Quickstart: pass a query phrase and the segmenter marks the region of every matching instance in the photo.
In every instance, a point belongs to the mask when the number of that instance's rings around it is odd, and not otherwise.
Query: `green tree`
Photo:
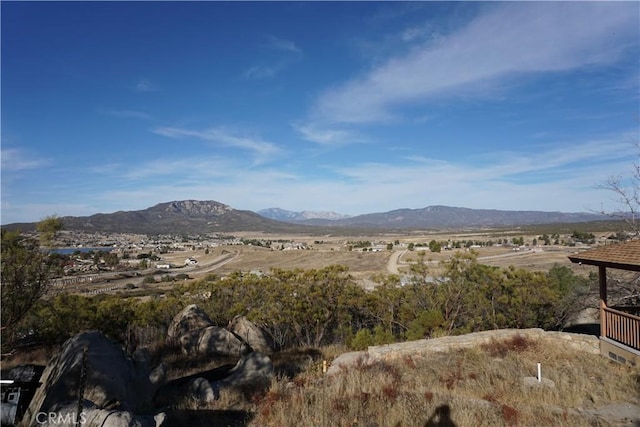
[[[350,345],[351,349],[358,351],[366,350],[370,346],[374,345],[374,339],[373,335],[369,329],[365,328],[359,330],[355,335],[351,341]]]
[[[1,285],[1,319],[2,343],[3,347],[11,345],[15,339],[16,328],[27,313],[40,298],[45,294],[52,269],[48,254],[40,250],[39,246],[37,241],[25,237],[19,233],[2,230],[1,235],[1,257],[2,261],[0,265]]]
[[[557,290],[560,296],[557,302],[554,304],[555,320],[558,327],[563,327],[582,310],[591,306],[593,303],[589,297],[590,289],[597,289],[596,282],[589,278],[579,276],[575,275],[568,266],[555,265],[547,272],[547,276],[550,282],[550,286]]]
[[[39,233],[40,242],[42,246],[48,247],[52,245],[58,232],[63,229],[63,224],[61,218],[54,214],[46,217],[37,224],[36,228]]]
[[[434,330],[441,327],[444,322],[441,312],[438,310],[435,309],[427,311],[421,311],[415,319],[409,323],[406,335],[407,340],[416,340],[430,337]]]

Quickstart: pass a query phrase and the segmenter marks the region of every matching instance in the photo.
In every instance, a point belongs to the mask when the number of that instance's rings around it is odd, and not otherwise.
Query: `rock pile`
[[[205,312],[195,305],[190,305],[175,316],[167,332],[167,341],[178,344],[186,356],[203,355],[238,356],[239,360],[235,366],[229,365],[166,382],[167,365],[163,363],[152,369],[148,350],[138,350],[131,356],[127,355],[121,346],[97,331],[83,332],[66,341],[59,354],[52,358],[42,374],[41,383],[19,425],[26,426],[75,426],[78,422],[84,427],[154,426],[168,425],[176,414],[166,410],[186,398],[199,403],[208,403],[218,398],[223,387],[265,387],[275,374],[272,360],[264,354],[272,351],[267,338],[260,328],[242,317],[234,318],[227,329],[215,326]]]
[[[196,305],[192,304],[186,307],[173,318],[168,330],[168,340],[179,345],[184,353],[190,355],[204,354],[226,356],[239,356],[253,351],[257,351],[267,354],[271,353],[272,349],[266,334],[258,327],[244,317],[236,317],[229,324],[228,329],[215,326],[207,314]]]
[[[76,421],[81,421],[83,426],[99,426],[112,427],[136,424],[142,426],[156,426],[162,415],[154,413],[151,398],[165,378],[165,364],[152,371],[144,352],[137,353],[135,358],[127,356],[120,346],[96,330],[79,334],[65,342],[60,353],[52,359],[44,371],[41,380],[42,385],[36,392],[22,420],[22,425],[76,425]],[[81,412],[77,413],[80,405]]]

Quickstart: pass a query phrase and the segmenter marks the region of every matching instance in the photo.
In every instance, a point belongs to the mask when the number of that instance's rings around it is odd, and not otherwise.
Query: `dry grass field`
[[[392,362],[379,362],[372,365],[357,365],[328,378],[321,373],[321,358],[326,358],[337,349],[323,349],[323,354],[307,358],[305,370],[293,377],[282,374],[272,382],[268,391],[247,395],[232,389],[224,389],[220,399],[206,408],[194,406],[193,402],[182,402],[183,410],[206,410],[249,415],[249,419],[230,425],[267,426],[351,426],[402,427],[453,426],[637,426],[640,421],[640,373],[639,369],[613,363],[598,355],[558,348],[522,338],[498,341],[472,349],[427,356],[411,356]],[[543,376],[554,383],[544,385],[525,383],[525,377],[535,377],[538,361],[544,366]],[[287,363],[286,355],[275,356],[274,361],[277,369]]]
[[[337,264],[346,265],[353,274],[371,274],[385,272],[387,263],[392,252],[365,252],[348,251],[344,249],[330,249],[290,250],[284,251],[248,246],[233,246],[213,250],[206,256],[203,251],[196,251],[188,255],[195,257],[204,266],[212,262],[225,251],[237,253],[238,255],[234,260],[216,269],[216,273],[223,274],[235,271],[246,271],[259,270],[265,272],[272,268],[285,269],[315,269]],[[177,255],[172,254],[166,258],[170,260]],[[178,254],[178,260],[182,259]]]
[[[428,235],[418,237],[396,236],[387,236],[382,240],[380,236],[362,237],[346,237],[326,239],[320,244],[315,243],[317,237],[272,236],[271,239],[289,239],[307,243],[311,249],[282,251],[250,246],[235,246],[215,248],[205,255],[204,250],[176,252],[162,256],[165,261],[181,265],[187,255],[199,260],[199,268],[194,270],[195,275],[212,272],[207,267],[224,254],[231,252],[237,255],[233,260],[215,268],[216,273],[223,274],[235,271],[246,271],[259,270],[265,272],[272,268],[289,269],[299,268],[306,269],[320,268],[336,264],[346,265],[355,278],[366,278],[376,274],[394,273],[389,269],[389,261],[394,255],[399,256],[397,266],[400,273],[409,269],[410,264],[418,261],[420,252],[424,252],[424,259],[435,269],[440,262],[448,259],[458,250],[464,251],[467,249],[444,250],[440,252],[421,251],[418,247],[413,251],[406,250],[408,243],[426,243],[433,239],[445,241],[449,239],[488,239],[490,237],[471,234],[466,236]],[[586,274],[590,271],[587,267],[572,265],[567,257],[577,252],[580,248],[560,246],[539,247],[535,250],[525,250],[515,251],[510,247],[494,247],[474,248],[480,262],[484,264],[501,267],[511,266],[536,271],[547,271],[555,265],[565,265],[570,267],[577,273]],[[384,249],[379,252],[364,252],[360,249],[347,250],[348,241],[358,241],[387,242],[400,241],[402,245],[396,245],[392,251]],[[529,236],[529,241],[536,236]]]
[[[191,279],[199,279],[211,274],[223,275],[238,271],[246,272],[259,271],[266,273],[272,269],[317,269],[338,264],[346,266],[353,277],[365,288],[373,288],[377,283],[371,279],[378,275],[407,273],[413,263],[418,262],[421,253],[433,276],[438,276],[440,261],[445,261],[457,251],[464,251],[468,249],[443,250],[439,252],[432,252],[424,247],[432,240],[442,242],[469,241],[494,241],[522,237],[527,247],[517,250],[509,246],[476,247],[472,249],[476,252],[480,263],[504,268],[511,266],[533,271],[547,271],[555,265],[569,266],[576,274],[587,275],[595,270],[591,267],[572,264],[567,257],[581,250],[580,246],[573,247],[557,245],[547,246],[533,246],[533,241],[540,235],[523,233],[518,230],[507,230],[499,232],[420,233],[334,236],[279,235],[256,233],[236,233],[238,238],[272,241],[274,248],[279,247],[281,242],[293,242],[307,248],[303,249],[282,250],[248,245],[234,245],[192,250],[188,249],[173,251],[161,255],[162,259],[154,264],[172,264],[179,267],[160,273],[155,273],[156,284],[143,283],[144,277],[131,274],[124,278],[111,277],[108,281],[102,278],[86,284],[72,287],[67,291],[84,293],[91,292],[107,293],[114,292],[129,292],[134,284],[137,295],[144,289],[160,291],[172,288],[173,284],[160,280],[163,275],[187,274]],[[363,241],[371,242],[379,251],[365,251],[354,244]],[[199,263],[194,266],[183,266],[187,257],[195,258]],[[603,241],[609,233],[596,233],[597,240]],[[391,250],[386,250],[386,244],[396,242]],[[416,245],[415,250],[409,252],[408,247],[412,243]]]

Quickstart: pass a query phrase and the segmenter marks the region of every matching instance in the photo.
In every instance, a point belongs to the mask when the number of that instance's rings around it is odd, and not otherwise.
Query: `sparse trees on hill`
[[[13,232],[2,230],[1,237],[1,262],[0,266],[1,284],[1,324],[3,352],[10,347],[16,338],[16,328],[23,318],[36,302],[46,291],[46,287],[52,270],[47,253],[41,251],[37,241],[26,237],[17,232]]]
[[[577,306],[575,302],[589,287],[589,280],[577,278],[567,267],[555,267],[547,273],[512,268],[504,269],[479,264],[476,252],[457,252],[441,264],[436,275],[429,271],[430,265],[424,261],[424,255],[412,266],[413,280],[408,283],[402,282],[397,274],[374,278],[380,285],[368,293],[355,283],[344,266],[336,266],[307,270],[272,270],[266,275],[234,273],[224,278],[212,276],[196,282],[176,284],[164,298],[151,298],[145,302],[114,296],[87,297],[62,295],[39,301],[21,327],[47,342],[59,342],[74,333],[89,329],[101,329],[111,337],[123,340],[130,326],[165,331],[172,317],[188,304],[197,303],[217,325],[224,326],[237,315],[242,315],[264,328],[280,349],[341,343],[357,348],[400,340],[424,338],[446,334],[459,334],[490,329],[539,327],[550,329],[562,327]],[[3,328],[5,323],[5,297],[12,295],[3,293]],[[3,292],[5,288],[5,267],[3,263]],[[7,247],[3,246],[3,261]]]

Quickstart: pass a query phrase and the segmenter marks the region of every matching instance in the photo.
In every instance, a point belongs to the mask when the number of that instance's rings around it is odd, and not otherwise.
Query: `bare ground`
[[[212,248],[206,253],[204,249],[177,251],[162,255],[162,260],[156,263],[169,263],[179,267],[159,273],[149,269],[145,274],[153,273],[158,280],[163,275],[187,274],[192,279],[202,278],[209,274],[223,275],[236,271],[258,271],[267,272],[271,269],[317,269],[338,264],[346,266],[363,287],[370,288],[376,285],[371,277],[381,274],[402,274],[408,271],[411,264],[417,262],[421,252],[434,275],[438,275],[440,262],[449,259],[457,251],[466,251],[466,249],[444,250],[439,253],[407,249],[409,243],[424,244],[431,240],[443,241],[470,240],[497,240],[501,235],[473,232],[475,233],[368,236],[300,236],[248,234],[242,237],[255,239],[292,241],[305,244],[310,249],[288,250],[267,249],[263,247],[243,245],[224,246]],[[473,248],[478,255],[479,263],[501,267],[512,266],[534,271],[547,271],[555,265],[569,266],[576,274],[587,275],[593,271],[592,267],[572,264],[567,257],[580,249],[574,247],[544,246],[531,250],[525,249],[517,251],[510,247]],[[76,285],[68,290],[86,293],[124,291],[128,287],[161,289],[173,287],[171,283],[143,284],[144,275],[137,276],[132,273],[129,277],[117,278],[113,273],[108,281],[104,277],[91,283]],[[357,241],[370,241],[383,247],[389,242],[400,241],[392,250],[382,250],[378,252],[363,251],[359,248],[347,249]],[[187,256],[198,260],[197,266],[183,266]],[[525,236],[525,242],[530,244],[535,236]]]

